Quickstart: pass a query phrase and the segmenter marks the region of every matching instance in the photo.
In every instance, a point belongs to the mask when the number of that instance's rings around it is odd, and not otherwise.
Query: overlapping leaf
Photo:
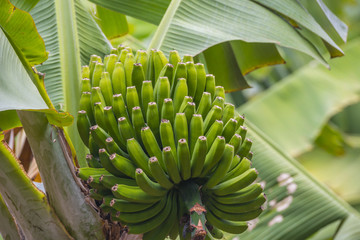
[[[275,85],[263,94],[257,97],[240,107],[239,111],[245,114],[245,116],[276,142],[285,152],[296,155],[311,147],[313,141],[329,117],[344,107],[359,100],[360,84],[360,69],[352,63],[356,62],[360,53],[360,41],[357,40],[348,45],[345,51],[347,56],[345,57],[331,60],[331,71],[318,64],[312,63]]]

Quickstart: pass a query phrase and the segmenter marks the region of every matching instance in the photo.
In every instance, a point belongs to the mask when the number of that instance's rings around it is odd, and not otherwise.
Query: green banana
[[[142,168],[145,173],[149,176],[152,177],[152,175],[149,169],[148,164],[148,160],[149,158],[143,150],[140,144],[133,138],[131,138],[127,140],[127,152],[129,153],[130,157],[138,167]]]
[[[154,182],[151,180],[149,178],[141,168],[137,168],[135,172],[135,178],[138,186],[145,192],[150,195],[155,196],[162,196],[166,195],[167,191],[168,190],[164,188],[158,183]]]
[[[210,233],[211,237],[212,237],[216,239],[223,239],[224,235],[222,231],[219,229],[211,225],[206,224],[206,228],[208,231],[207,237]]]
[[[218,202],[224,204],[238,204],[252,201],[254,200],[262,193],[263,189],[260,183],[255,183],[243,189],[232,194],[222,196],[218,196],[214,195],[211,197],[213,198]]]
[[[173,102],[171,98],[165,98],[164,101],[161,112],[161,119],[165,119],[169,120],[171,124],[174,124],[174,111]]]
[[[184,97],[188,95],[188,87],[186,83],[186,79],[184,78],[180,78],[176,80],[178,81],[177,82],[176,87],[174,93],[174,112],[179,112],[181,105],[183,101]]]
[[[176,156],[176,147],[174,138],[174,134],[173,129],[169,120],[165,119],[162,119],[160,125],[160,134],[161,142],[163,147],[169,146],[172,149],[174,157]]]
[[[190,122],[190,127],[189,131],[190,137],[190,151],[192,154],[196,143],[198,140],[199,136],[203,136],[204,134],[203,118],[202,117],[200,114],[193,114],[193,115]]]
[[[108,61],[105,65],[105,68],[107,72],[108,72],[110,76],[112,76],[115,66],[118,56],[117,54],[110,54],[109,57]]]
[[[178,225],[177,221],[176,220],[176,207],[172,207],[171,210],[171,211],[168,216],[163,222],[162,224],[161,224],[157,227],[143,234],[143,240],[161,239],[165,239],[168,234],[169,236],[169,234],[172,229],[174,225]],[[177,235],[176,237],[172,236],[171,239],[176,239]],[[174,202],[172,206],[176,206]]]
[[[246,157],[248,155],[252,145],[252,141],[250,139],[246,138],[243,142],[239,151],[237,154],[242,158],[242,157]]]
[[[90,122],[85,110],[80,110],[79,112],[78,110],[77,122],[77,126],[79,134],[84,144],[87,146],[89,145],[90,129]]]
[[[193,102],[187,102],[187,103],[183,112],[184,112],[187,120],[187,124],[188,122],[189,126],[193,115],[195,114],[196,108],[196,104]]]
[[[244,124],[245,118],[244,116],[237,113],[235,113],[235,119],[236,119],[238,123],[237,125],[237,129]]]
[[[141,188],[137,186],[132,186],[119,184],[114,186],[113,186],[111,190],[113,195],[117,198],[125,200],[136,203],[154,203],[160,200],[163,197],[153,196],[148,194],[144,192]]]
[[[82,66],[81,74],[81,78],[84,79],[84,78],[89,79],[90,82],[90,70],[89,66],[85,65],[86,66]]]
[[[102,102],[98,102],[94,104],[94,115],[96,123],[103,129],[106,131],[108,131],[106,124],[105,125],[104,112],[103,108],[104,106],[100,103]]]
[[[147,63],[146,79],[148,79],[152,81],[152,84],[154,88],[157,79],[155,79],[155,74],[154,63],[154,59],[155,49],[151,49],[149,52],[148,58],[147,61],[148,65]]]
[[[90,189],[89,192],[89,198],[90,196],[93,200],[94,199],[98,201],[101,201],[103,197],[103,194],[98,193],[98,190],[96,189]]]
[[[138,94],[135,86],[130,86],[132,87],[127,87],[126,100],[127,107],[128,113],[131,118],[132,115],[132,109],[135,107],[139,107],[140,105],[139,96]]]
[[[184,97],[181,104],[180,103],[180,107],[178,111],[179,112],[184,112],[186,107],[189,102],[192,102],[193,98],[190,96],[184,96]]]
[[[241,189],[246,187],[252,183],[253,182],[254,182],[258,175],[256,170],[253,167],[242,174],[238,176],[223,182],[210,189],[212,193],[221,196],[233,193],[240,190]]]
[[[201,114],[205,120],[205,118],[211,108],[212,110],[211,106],[212,98],[211,99],[211,94],[208,92],[204,92],[202,95],[200,102],[197,109],[197,114]]]
[[[129,186],[137,186],[137,184],[135,180],[133,179],[118,177],[110,175],[102,175],[98,178],[98,182],[104,186],[106,188],[110,190],[112,189],[112,187],[118,184],[121,184]]]
[[[191,164],[190,153],[188,145],[186,139],[182,138],[183,139],[178,140],[177,153],[178,164],[180,171],[181,176],[183,180],[188,180],[191,176]]]
[[[132,124],[135,132],[135,136],[138,141],[142,144],[141,137],[141,130],[145,125],[145,123],[143,115],[140,107],[137,106],[132,109]]]
[[[193,56],[189,55],[190,54],[185,54],[183,57],[183,62],[185,63],[190,62],[194,63],[194,61]]]
[[[217,228],[229,233],[235,234],[239,234],[247,230],[248,226],[247,222],[236,222],[218,218],[211,213],[211,211],[207,211],[206,213],[206,217],[209,223]]]
[[[148,62],[148,56],[146,51],[142,50],[138,50],[137,55],[136,62],[141,64],[143,68],[144,74],[144,76],[147,76]]]
[[[120,212],[125,213],[131,213],[141,211],[149,208],[153,206],[157,202],[153,203],[141,203],[131,202],[126,200],[113,198],[113,196],[105,196],[103,199],[103,203],[105,206],[109,206]]]
[[[91,93],[89,92],[84,92],[81,94],[79,106],[80,110],[82,110],[86,111],[86,113],[89,119],[91,125],[94,125],[96,122],[94,116],[92,107],[93,105],[91,101]]]
[[[197,74],[197,80],[196,91],[194,97],[194,102],[197,104],[199,104],[202,94],[205,90],[206,80],[206,73],[205,69],[204,64],[200,63],[196,63],[195,66]]]
[[[104,63],[103,61],[104,65],[104,69],[106,69],[107,63],[108,65],[110,55],[105,55],[104,58]]]
[[[158,50],[155,50],[153,57],[154,64],[155,80],[155,81],[159,78],[160,74],[160,73],[163,68],[168,62],[168,61],[162,51]]]
[[[97,62],[95,65],[92,77],[91,80],[93,81],[91,82],[93,87],[98,87],[100,82],[101,76],[104,71],[104,64],[102,63]]]
[[[261,208],[244,213],[230,213],[222,211],[216,207],[217,206],[210,203],[206,205],[207,209],[211,211],[216,217],[220,219],[224,219],[232,221],[248,221],[256,218],[262,213],[263,209]]]
[[[125,59],[123,63],[124,63],[125,75],[126,80],[126,84],[129,88],[129,86],[134,86],[132,80],[132,76],[133,68],[135,61],[134,56],[132,52],[128,52],[130,53],[127,53]]]
[[[116,62],[114,68],[112,75],[112,85],[114,94],[121,94],[124,96],[126,95],[126,91],[127,87],[126,82],[125,71],[124,66],[122,62]]]
[[[89,142],[89,148],[90,154],[95,158],[91,159],[88,160],[91,160],[91,162],[95,163],[95,165],[90,167],[96,167],[97,163],[96,165],[96,161],[93,161],[95,159],[99,157],[99,156],[98,152],[100,148],[99,147],[95,142],[93,138],[90,133]]]
[[[201,177],[203,177],[207,175],[219,161],[224,151],[225,147],[225,141],[224,137],[220,136],[217,136],[215,140],[207,154],[205,160],[202,172],[200,176]]]
[[[124,157],[129,157],[129,155],[122,149],[121,149],[113,139],[114,138],[108,137],[110,138],[107,138],[105,143],[106,149],[110,154],[116,153]],[[126,147],[125,148],[126,150]]]
[[[95,126],[90,127],[90,134],[96,144],[101,148],[106,148],[105,142],[108,137],[110,137],[102,128],[97,125],[93,125]]]
[[[242,159],[237,155],[235,155],[232,161],[231,165],[230,170],[232,170],[240,163]]]
[[[122,139],[120,133],[118,129],[118,124],[116,118],[112,109],[112,106],[105,106],[103,110],[103,118],[105,126],[110,135],[114,137],[113,138],[118,145],[123,149],[125,150],[126,148],[125,143],[121,141]]]
[[[100,102],[103,107],[106,106],[105,100],[101,92],[101,91],[100,87],[92,87],[91,92],[91,103],[93,107],[96,104],[94,103]]]
[[[175,117],[174,127],[175,133],[175,141],[177,142],[181,139],[188,139],[188,126],[186,117],[184,113],[177,113]]]
[[[113,96],[113,100],[112,105],[113,109],[116,119],[121,118],[119,117],[124,117],[128,119],[129,119],[129,117],[126,108],[125,102],[122,94],[116,94],[114,95]]]
[[[177,68],[177,64],[182,61],[181,60],[179,53],[175,50],[171,50],[169,54],[169,63],[173,65],[175,70]]]
[[[203,188],[212,188],[216,186],[219,183],[229,170],[234,153],[234,148],[232,145],[226,144],[223,155],[222,156],[216,168],[210,177],[207,181],[203,186]]]
[[[225,99],[225,90],[223,86],[216,86],[215,89],[215,93],[214,98],[219,97],[221,97]]]
[[[167,171],[168,174],[172,181],[173,182],[176,184],[178,184],[181,180],[181,179],[177,163],[173,154],[173,150],[168,146],[167,146],[163,148],[162,157],[166,167]]]
[[[132,84],[131,86],[135,86],[137,90],[138,94],[138,96],[141,96],[141,92],[142,86],[143,81],[145,81],[145,75],[141,63],[134,63],[133,67],[132,74],[131,78]]]
[[[220,210],[224,212],[231,213],[239,214],[241,213],[245,213],[261,208],[261,206],[265,203],[266,199],[266,197],[264,193],[259,194],[254,200],[247,202],[236,204],[223,204],[218,202],[217,203],[215,199],[211,198],[208,200]]]
[[[227,123],[230,119],[235,117],[235,107],[234,105],[230,103],[226,103],[224,108],[223,115],[222,119],[224,123]]]
[[[231,179],[242,174],[248,170],[250,169],[252,164],[250,160],[244,157],[237,165],[226,174],[222,180],[222,181],[226,181]],[[240,156],[236,155],[237,156],[238,156],[240,160]]]
[[[253,152],[250,151],[246,157],[247,158],[250,160],[253,158]]]
[[[154,229],[163,223],[163,222],[169,215],[173,206],[172,207],[173,197],[170,195],[174,195],[172,194],[169,195],[171,196],[167,196],[167,200],[165,208],[157,215],[152,218],[137,224],[128,224],[128,232],[131,234],[137,234],[141,233],[148,232],[153,229]]]
[[[244,142],[247,132],[247,128],[244,126],[240,126],[236,131],[236,133],[240,135],[243,141]]]
[[[82,168],[78,168],[76,171],[76,175],[80,178],[85,181],[92,175],[110,175],[110,171],[109,173],[105,168],[99,168],[86,167]]]
[[[91,83],[89,78],[83,78],[81,81],[81,92],[90,92],[91,90]]]
[[[239,150],[241,146],[242,139],[240,135],[238,134],[234,134],[231,138],[229,142],[229,144],[234,146],[234,151],[236,154]]]
[[[220,97],[216,97],[212,103],[211,107],[213,107],[215,105],[220,106],[218,107],[224,108],[225,104],[225,102],[224,98]]]
[[[215,105],[216,106],[212,107],[208,114],[206,116],[204,122],[204,131],[205,133],[209,130],[213,123],[217,120],[221,120],[222,113],[222,109],[220,107]],[[204,115],[203,116],[204,118]]]
[[[125,117],[120,117],[118,120],[118,128],[120,132],[121,137],[123,142],[127,142],[128,139],[133,138],[135,137],[135,133],[134,130]]]
[[[215,99],[215,76],[211,74],[207,74],[206,76],[206,80],[205,91],[210,93],[211,94],[211,98],[212,100]]]
[[[162,160],[162,153],[160,148],[158,144],[155,136],[152,131],[149,127],[145,127],[141,129],[141,138],[145,148],[147,152],[151,157],[155,156],[159,161],[162,167],[165,168],[165,166]]]
[[[143,113],[146,117],[148,106],[149,103],[154,101],[154,96],[152,82],[150,81],[143,81],[141,88],[141,104],[143,111]]]
[[[196,92],[197,84],[197,74],[195,66],[193,62],[188,61],[187,63],[186,61],[187,77],[188,95],[192,97],[194,97]]]
[[[158,81],[159,81],[158,90],[155,98],[158,106],[160,111],[161,109],[162,111],[162,106],[164,102],[164,99],[169,98],[170,98],[170,83],[167,77],[160,77]]]
[[[160,144],[160,140],[159,129],[160,121],[158,109],[156,102],[150,102],[148,105],[148,107],[146,115],[146,120],[147,124],[150,128],[154,134],[159,144]]]
[[[234,135],[236,130],[237,122],[234,118],[230,118],[226,123],[223,130],[221,135],[224,136],[227,143],[230,142],[231,139]],[[224,123],[224,119],[223,117],[223,121]]]
[[[102,167],[97,158],[96,158],[91,154],[87,154],[86,156],[86,160],[88,164],[89,167],[94,168],[102,168]],[[98,148],[96,151],[98,152]]]
[[[205,160],[207,152],[207,140],[205,136],[199,136],[197,140],[195,146],[194,144],[194,149],[192,153],[191,162],[191,174],[192,178],[196,178],[197,177],[201,174]]]
[[[99,156],[101,165],[109,172],[115,176],[120,176],[118,177],[124,176],[124,174],[113,166],[110,160],[109,155],[104,148],[100,149],[99,150]]]
[[[139,223],[147,220],[159,214],[164,208],[166,204],[167,200],[166,198],[163,198],[150,207],[146,209],[128,213],[124,212],[119,215],[119,219],[124,222],[132,224],[133,223]]]
[[[223,122],[220,120],[215,120],[215,121],[205,135],[207,139],[209,144],[208,145],[208,149],[210,149],[215,140],[217,136],[221,135],[221,133],[223,129]],[[226,140],[225,141],[226,143]]]
[[[166,64],[163,68],[160,73],[159,78],[162,77],[167,77],[169,81],[170,85],[171,87],[173,83],[173,81],[172,83],[173,79],[173,73],[174,69],[173,65],[169,64]],[[156,81],[155,88],[155,94],[157,94],[159,90],[158,85],[159,87],[159,81]]]
[[[113,54],[118,55],[119,53],[118,49],[116,48],[111,48],[110,53],[111,54]]]
[[[163,188],[167,189],[171,189],[174,185],[169,179],[169,178],[164,171],[165,168],[166,170],[165,163],[163,163],[164,167],[160,164],[158,159],[155,157],[151,157],[149,160],[149,167],[151,172],[155,179]]]
[[[184,78],[185,80],[187,77],[187,75],[186,64],[182,62],[179,62],[176,67],[176,69],[173,75],[173,85],[171,87],[171,97],[172,95],[174,100],[175,99],[175,95],[174,95],[176,87],[178,83],[178,79]],[[186,80],[185,81],[186,83]],[[187,96],[187,93],[186,94]]]
[[[112,164],[116,169],[124,174],[129,177],[134,178],[135,178],[135,172],[136,168],[132,162],[130,160],[115,153],[114,153],[110,155],[109,159]]]

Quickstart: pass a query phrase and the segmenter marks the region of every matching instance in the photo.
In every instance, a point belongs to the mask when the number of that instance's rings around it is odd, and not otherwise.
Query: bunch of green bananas
[[[248,226],[247,221],[254,219],[262,212],[262,206],[266,200],[261,185],[254,182],[258,175],[256,170],[251,167],[251,140],[245,138],[247,130],[243,125],[244,117],[235,112],[234,105],[224,103],[225,93],[223,86],[216,86],[214,76],[206,73],[203,63],[194,63],[192,56],[186,55],[181,59],[177,51],[170,51],[169,61],[160,50],[143,51],[138,50],[135,57],[130,48],[120,46],[102,59],[96,55],[91,56],[90,64],[82,68],[82,92],[77,124],[81,138],[90,151],[87,157],[89,167],[78,169],[78,176],[89,184],[91,197],[102,202],[100,207],[107,213],[113,221],[118,221],[127,227],[129,233],[138,234],[143,233],[143,239],[163,239],[168,236],[174,240],[179,234],[181,239],[210,239],[223,237],[223,231],[238,234],[246,230]]]

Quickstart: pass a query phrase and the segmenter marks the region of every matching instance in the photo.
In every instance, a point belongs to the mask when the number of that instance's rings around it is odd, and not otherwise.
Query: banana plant
[[[85,158],[86,150],[73,119],[77,120],[80,96],[81,66],[88,64],[92,53],[103,57],[110,52],[112,47],[108,39],[110,33],[104,30],[106,18],[99,14],[94,18],[88,11],[88,2],[81,0],[64,0],[16,1],[0,0],[0,23],[1,62],[0,127],[3,130],[22,125],[30,142],[46,191],[46,195],[33,186],[3,141],[0,149],[1,181],[0,185],[1,203],[1,222],[9,223],[0,226],[0,232],[5,238],[48,239],[117,239],[126,235],[116,223],[101,218],[98,207],[89,196],[89,192],[75,175],[75,168],[88,166]],[[216,76],[216,85],[223,85],[228,92],[248,87],[244,74],[260,67],[284,62],[278,51],[279,47],[297,50],[309,55],[324,66],[329,66],[324,57],[327,52],[331,57],[342,56],[343,52],[338,45],[346,40],[347,27],[330,12],[322,1],[301,1],[220,1],[162,0],[147,2],[90,0],[100,6],[159,25],[148,48],[161,49],[167,56],[172,49],[177,49],[181,56],[189,54],[205,64],[208,71]],[[254,142],[253,148],[255,153],[253,160],[268,197],[267,209],[258,222],[254,221],[250,231],[243,234],[243,238],[303,239],[312,235],[322,228],[335,226],[336,237],[340,239],[351,236],[355,239],[359,237],[358,226],[359,214],[328,189],[319,183],[288,155],[291,150],[278,147],[276,133],[266,132],[270,138],[259,127],[262,123],[248,121],[249,133]],[[228,234],[227,238],[237,237]],[[320,119],[327,118],[325,113]],[[226,64],[218,64],[220,60]]]

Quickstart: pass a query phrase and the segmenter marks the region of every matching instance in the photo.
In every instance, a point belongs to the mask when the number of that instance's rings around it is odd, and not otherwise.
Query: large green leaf
[[[171,0],[136,0],[138,1],[130,0],[88,0],[106,8],[111,9],[130,16],[155,24],[159,24]]]
[[[9,41],[19,49],[31,65],[39,64],[43,62],[47,59],[47,53],[45,50],[45,46],[43,41],[36,30],[34,22],[29,14],[21,10],[16,8],[7,0],[0,0],[0,26],[5,33],[9,36]]]
[[[45,73],[45,85],[51,99],[56,107],[64,110],[75,116],[77,115],[79,99],[80,99],[80,77],[81,65],[87,65],[91,55],[94,54],[102,56],[110,51],[111,46],[95,21],[82,3],[82,0],[41,0],[31,12],[39,32],[44,39],[46,47],[50,53],[48,61],[38,67],[39,72]],[[86,165],[85,158],[85,148],[78,134],[76,124],[74,124],[67,129],[77,151],[79,163],[83,166]]]
[[[1,71],[0,78],[1,91],[0,96],[0,111],[10,110],[15,109],[42,109],[47,108],[46,104],[28,75],[22,64],[15,51],[2,30],[0,30],[0,47],[1,51],[0,64]]]
[[[290,0],[275,1],[259,0],[253,0],[264,5],[265,6],[290,18],[296,22],[299,25],[306,28],[323,39],[325,41],[334,49],[330,52],[334,54],[333,56],[341,56],[343,55],[342,51],[332,39],[328,35],[323,29],[303,6],[298,1]],[[334,20],[333,25],[336,26],[338,25],[338,21]],[[328,10],[323,9],[324,12],[328,13]],[[321,2],[321,6],[325,5]],[[321,14],[320,12],[316,14]]]
[[[40,0],[11,0],[12,4],[18,8],[19,8],[25,11],[29,12],[39,1]]]
[[[291,26],[278,15],[263,6],[251,1],[241,1],[231,0],[227,1],[183,0],[174,0],[170,4],[154,37],[150,47],[161,49],[167,53],[172,49],[176,49],[182,54],[188,53],[192,54],[196,54],[217,43],[232,40],[242,40],[246,42],[274,43],[281,46],[298,50],[303,52],[324,63],[322,56],[316,50],[313,45],[305,39]]]
[[[98,24],[101,28],[102,31],[108,39],[112,39],[123,36],[129,32],[127,20],[125,15],[119,13],[102,7],[97,5],[96,8],[95,19]]]
[[[318,64],[312,63],[284,79],[262,94],[256,97],[240,107],[239,111],[245,114],[248,119],[259,127],[265,133],[273,139],[286,152],[296,155],[311,147],[312,142],[319,133],[323,124],[327,121],[329,117],[344,107],[359,100],[360,83],[359,78],[360,74],[360,70],[355,63],[360,55],[360,40],[355,40],[345,48],[346,57],[331,60],[331,71]]]
[[[304,169],[300,164],[289,156],[269,138],[256,127],[248,121],[249,132],[248,137],[253,140],[253,148],[254,155],[253,162],[254,166],[259,172],[260,181],[265,185],[265,192],[268,198],[266,209],[259,219],[250,223],[252,230],[240,235],[240,239],[295,239],[304,239],[310,236],[323,227],[335,221],[347,219],[353,217],[360,221],[359,214],[344,201],[318,182],[310,175]],[[359,232],[355,237],[360,238]]]

